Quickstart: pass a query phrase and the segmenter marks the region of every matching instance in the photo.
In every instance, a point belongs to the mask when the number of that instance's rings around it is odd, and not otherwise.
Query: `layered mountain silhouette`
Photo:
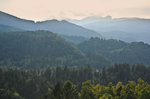
[[[135,42],[129,43],[119,40],[110,39],[102,39],[100,34],[92,30],[98,31],[100,29],[105,34],[110,32],[111,35],[108,34],[108,38],[112,35],[113,37],[118,36],[118,39],[126,38],[125,40],[129,41],[136,40],[141,40],[141,36],[144,38],[145,42],[149,40],[149,29],[147,25],[149,25],[149,19],[131,19],[127,18],[117,19],[112,19],[110,16],[98,18],[99,17],[90,18],[90,17],[83,20],[84,21],[82,24],[82,20],[73,20],[80,23],[73,24],[68,22],[64,20],[60,21],[56,20],[50,20],[38,22],[35,22],[31,20],[25,20],[8,14],[0,11],[0,66],[8,66],[13,67],[13,66],[21,68],[33,68],[49,66],[85,66],[89,65],[94,66],[98,68],[101,68],[105,66],[108,66],[113,63],[126,63],[133,64],[140,63],[150,65],[150,45],[142,42]],[[89,28],[94,29],[93,30],[83,28],[82,26]],[[112,32],[112,29],[117,29],[115,30],[119,32]],[[95,28],[95,25],[96,25],[101,28]],[[83,25],[79,27],[78,25]],[[111,28],[106,28],[109,26]],[[124,35],[127,33],[129,35]],[[62,39],[65,38],[66,40]],[[131,33],[128,32],[131,31]],[[143,21],[143,26],[142,24]],[[143,33],[142,31],[143,28]]]
[[[81,20],[68,20],[68,21],[82,26],[86,28],[94,30],[102,34],[102,36],[106,38],[106,39],[110,39],[110,38],[122,40],[130,42],[135,41],[142,41],[150,44],[150,38],[149,40],[150,34],[150,27],[149,29],[150,23],[150,19],[136,18],[120,18],[112,19],[111,16],[103,17],[97,17],[93,16],[95,17],[88,17]]]
[[[93,30],[87,29],[77,25],[71,23],[64,20],[60,21],[56,20],[50,20],[38,22],[35,22],[31,20],[27,20],[19,18],[15,16],[2,12],[0,12],[0,24],[10,26],[16,28],[18,28],[22,30],[48,30],[54,33],[60,34],[60,35],[77,36],[82,36],[87,38],[94,37],[101,37],[101,35]]]

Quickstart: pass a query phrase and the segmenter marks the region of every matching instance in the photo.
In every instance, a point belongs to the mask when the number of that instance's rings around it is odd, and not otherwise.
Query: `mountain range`
[[[101,17],[87,18],[83,20],[84,22],[76,20],[75,21],[80,23],[74,24],[64,20],[60,21],[56,20],[50,20],[38,22],[35,22],[31,20],[25,20],[8,14],[0,11],[0,66],[16,67],[25,68],[33,68],[49,66],[82,66],[89,65],[94,66],[97,68],[101,68],[105,66],[109,66],[110,64],[121,63],[137,64],[138,63],[150,65],[150,53],[149,55],[150,49],[150,45],[144,42],[125,42],[121,40],[111,39],[104,39],[99,33],[78,25],[86,26],[91,25],[97,25],[93,23],[97,23],[107,27],[106,21],[109,23],[108,26],[121,26],[117,29],[124,29],[128,27],[123,27],[126,21],[126,26],[128,26],[127,22],[128,23],[145,22],[143,26],[145,29],[142,33],[148,33],[149,29],[146,29],[146,22],[148,26],[149,22],[148,19],[113,19],[109,16],[105,17],[106,18]],[[134,29],[127,29],[127,31],[123,32],[123,35],[119,33],[112,36],[116,35],[120,37],[118,38],[124,37],[128,41],[129,39],[134,40],[134,38],[138,38],[138,35],[134,35]],[[148,40],[149,36],[147,34],[143,34],[144,40]],[[131,34],[127,35],[124,34],[132,30]],[[113,28],[109,28],[105,30],[108,33],[109,30],[113,29]],[[104,25],[100,24],[104,21]],[[101,22],[97,21],[101,19]],[[139,36],[140,38],[143,36]],[[131,24],[128,25],[131,26]],[[113,32],[116,33],[118,32]]]
[[[0,11],[0,31],[8,32],[9,31],[20,30],[24,31],[29,30],[35,31],[36,30],[48,30],[54,33],[56,33],[60,35],[65,38],[68,38],[68,36],[80,37],[80,38],[85,37],[83,38],[98,37],[108,39],[115,39],[122,40],[128,42],[142,41],[150,44],[150,38],[149,40],[150,34],[150,27],[149,29],[150,23],[150,19],[138,18],[112,18],[111,16],[101,17],[94,16],[83,18],[85,19],[78,20],[68,19],[62,20],[60,21],[55,19],[43,21],[34,22],[33,20],[29,20],[23,19],[17,17],[4,12]],[[6,27],[6,26],[8,26],[8,30]],[[4,25],[5,27],[3,30]],[[12,29],[9,28],[12,27]]]
[[[79,20],[75,20],[67,19],[68,21],[73,23],[84,27],[90,29],[94,30],[102,34],[103,37],[107,39],[116,39],[125,41],[129,42],[138,41],[142,41],[150,44],[150,38],[149,40],[150,34],[150,27],[149,29],[150,23],[150,19],[138,18],[114,18],[114,19],[110,16],[102,17],[98,17],[92,16]]]
[[[49,20],[37,22],[31,21],[33,20],[28,20],[22,19],[12,15],[2,12],[0,12],[0,24],[11,27],[20,29],[21,30],[28,30],[32,31],[39,30],[48,30],[54,33],[56,33],[60,35],[75,36],[80,36],[88,38],[93,37],[101,37],[101,35],[93,30],[87,29],[75,24],[69,22],[64,20],[60,21],[53,19],[54,20]]]

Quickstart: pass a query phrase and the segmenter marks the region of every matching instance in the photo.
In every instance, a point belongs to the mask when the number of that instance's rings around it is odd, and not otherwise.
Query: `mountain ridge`
[[[81,50],[81,51],[85,53],[90,52],[96,52],[103,55],[105,57],[109,59],[113,63],[121,63],[138,64],[136,63],[150,65],[149,58],[150,60],[150,53],[149,55],[150,49],[150,45],[146,43],[142,42],[136,42],[128,43],[123,41],[111,39],[108,40],[96,38],[92,38],[89,40],[85,40],[87,41],[82,42],[76,46]]]
[[[97,37],[95,36],[101,37],[101,34],[96,32],[93,30],[87,29],[81,26],[65,21],[66,20],[59,21],[55,19],[51,20],[39,21],[35,22],[31,20],[27,20],[19,18],[15,16],[2,12],[0,14],[0,24],[11,26],[22,29],[23,30],[28,30],[32,31],[39,30],[48,30],[54,33],[60,34],[62,35],[66,34],[64,35],[75,36],[81,36],[89,38],[92,37]]]
[[[78,22],[74,21],[69,21],[71,22],[79,25],[89,29],[94,30],[100,33],[101,33],[102,36],[107,39],[117,39],[122,40],[128,42],[139,41],[137,42],[142,41],[150,44],[150,38],[149,40],[150,34],[150,27],[149,29],[150,23],[150,19],[138,18],[134,17],[124,18],[104,18],[106,17],[101,18],[101,17],[94,19],[94,16],[93,19],[91,18],[94,21],[92,22],[88,20],[85,21],[84,19],[82,20],[83,19],[76,21]],[[85,23],[87,24],[84,24]]]

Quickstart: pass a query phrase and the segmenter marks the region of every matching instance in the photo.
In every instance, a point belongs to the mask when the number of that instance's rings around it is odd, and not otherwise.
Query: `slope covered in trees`
[[[126,45],[125,47],[111,52],[111,54],[109,56],[112,60],[113,61],[116,63],[124,62],[132,64],[138,63],[142,63],[145,64],[150,65],[150,60],[149,62],[150,58],[150,52],[149,54],[150,50],[150,45],[146,44],[145,44],[142,42],[134,42],[130,43],[127,47]]]
[[[79,59],[81,59],[84,57],[81,52],[74,47],[70,44],[65,41],[58,36],[50,32],[46,31],[36,31],[34,32],[29,31],[25,32],[20,32],[4,33],[0,33],[0,56],[1,62],[0,60],[1,67],[2,65],[11,66],[16,66],[32,68],[36,66],[36,67],[49,66],[53,66],[70,65],[68,66],[76,65],[80,63]]]
[[[78,44],[84,41],[88,40],[89,39],[81,36],[73,36],[61,35],[61,37],[65,39],[67,41],[71,43]]]
[[[0,33],[0,66],[16,67],[25,68],[35,68],[39,67],[56,66],[73,66],[90,65],[95,66],[99,68],[103,67],[105,65],[109,65],[110,62],[107,60],[102,56],[101,56],[95,60],[92,60],[90,56],[85,54],[84,54],[80,51],[72,44],[68,42],[67,42],[63,39],[55,34],[52,33],[48,31],[28,31],[24,32],[14,32],[4,33]]]
[[[41,69],[29,70],[12,69],[3,67],[0,68],[0,98],[4,97],[4,99],[106,99],[110,97],[109,99],[149,99],[150,91],[150,77],[149,79],[150,73],[150,67],[145,66],[141,64],[137,64],[132,66],[132,67],[127,64],[117,64],[110,67],[101,69],[96,69],[92,67],[88,66],[80,67],[50,67]],[[142,78],[144,80],[142,80],[138,78]],[[87,81],[90,80],[91,82]],[[71,81],[66,81],[69,80]]]
[[[96,38],[91,38],[91,39],[80,43],[80,44],[77,45],[80,50],[85,53],[90,52],[96,52],[103,55],[104,56],[110,60],[114,63],[127,63],[132,64],[141,63],[145,64],[150,65],[150,56],[149,51],[150,53],[150,45],[146,44],[142,42],[136,42],[128,43],[118,40],[112,40],[114,39],[107,40]]]
[[[150,45],[146,44],[142,42],[136,42],[128,43],[121,41],[111,39],[109,40],[105,40],[97,38],[92,38],[88,40],[82,42],[76,45],[72,43],[66,41],[62,38],[48,31],[26,31],[24,32],[16,32],[0,33],[0,66],[16,67],[25,68],[35,68],[39,67],[56,66],[82,66],[89,65],[93,66],[97,68],[101,68],[105,66],[108,66],[113,63],[123,63],[136,64],[138,63],[143,64],[150,65],[150,53],[149,55],[150,49]]]

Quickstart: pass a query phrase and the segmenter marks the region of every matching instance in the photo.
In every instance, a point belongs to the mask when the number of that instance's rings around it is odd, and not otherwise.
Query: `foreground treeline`
[[[98,70],[90,66],[72,67],[50,67],[41,69],[39,68],[35,70],[28,70],[14,69],[2,67],[0,69],[0,94],[2,98],[3,99],[19,99],[23,97],[26,99],[43,99],[48,97],[49,98],[55,99],[54,97],[59,95],[60,93],[58,91],[60,91],[63,96],[65,91],[64,91],[63,87],[65,86],[65,81],[69,80],[76,85],[76,87],[74,86],[75,91],[76,95],[82,99],[89,99],[86,97],[94,96],[96,98],[88,98],[91,99],[96,99],[100,97],[114,97],[118,98],[123,99],[122,97],[130,97],[127,93],[130,95],[136,97],[133,99],[136,99],[138,97],[144,97],[141,95],[149,93],[150,90],[147,83],[150,83],[150,67],[145,66],[141,64],[138,64],[131,66],[127,64],[116,64],[110,67]],[[86,80],[90,80],[92,84],[86,85],[89,88],[91,87],[93,89],[88,89],[84,89],[84,84],[87,84]],[[142,81],[144,85],[139,86],[141,85],[137,81],[138,77],[144,80],[145,82]],[[111,86],[113,92],[111,94],[106,91],[108,91],[110,87],[108,86]],[[66,90],[66,94],[72,90],[72,88],[67,88],[69,89],[64,89]],[[121,91],[116,91],[119,85],[121,86],[119,90]],[[58,99],[71,99],[69,98],[55,98]],[[128,84],[128,81],[136,81],[134,82],[129,82]],[[95,91],[97,86],[98,86],[97,91]],[[127,99],[132,99],[134,98],[124,98]],[[143,99],[150,99],[148,98],[140,98]],[[66,85],[66,87],[70,86],[71,85]],[[87,93],[91,91],[93,93]],[[86,91],[88,92],[84,92],[83,89]],[[101,86],[97,85],[98,84],[102,85]],[[53,96],[51,95],[56,94]],[[138,83],[137,85],[135,84]],[[55,91],[56,88],[56,92]]]
[[[50,95],[51,96],[47,96],[47,99],[150,99],[150,85],[142,80],[143,79],[138,79],[138,83],[135,83],[135,81],[129,81],[127,84],[123,85],[122,82],[119,82],[115,85],[114,85],[111,83],[110,83],[106,86],[98,84],[94,85],[89,81],[87,81],[83,82],[80,90],[78,91],[76,90],[76,86],[69,81],[66,81],[61,87],[59,83],[56,84]]]

